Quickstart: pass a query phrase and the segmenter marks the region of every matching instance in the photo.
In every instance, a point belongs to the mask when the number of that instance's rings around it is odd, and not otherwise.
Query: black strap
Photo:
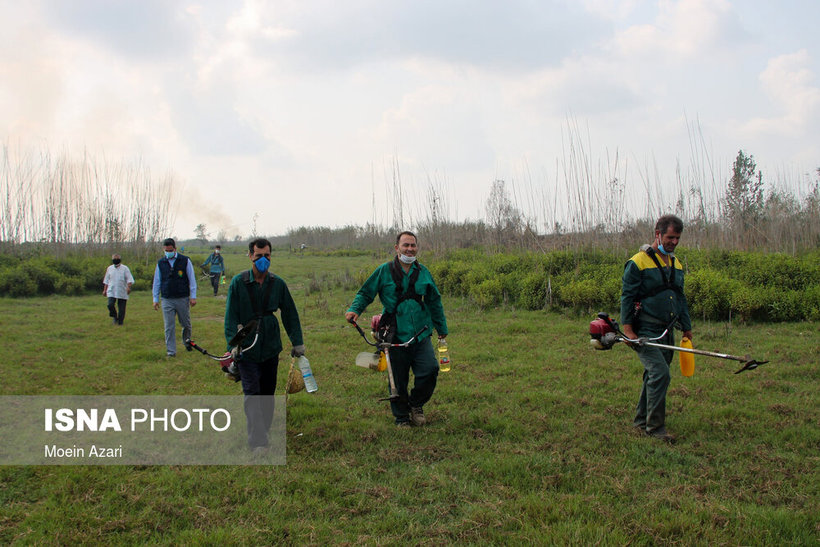
[[[644,299],[644,298],[654,296],[666,290],[670,289],[680,294],[681,294],[680,288],[675,285],[676,273],[675,258],[673,254],[670,257],[671,272],[668,278],[666,274],[665,267],[661,265],[661,264],[653,247],[648,247],[645,252],[653,261],[660,272],[663,281],[663,285],[655,287],[654,289],[645,294],[641,295],[640,301]]]
[[[253,308],[256,319],[260,319],[267,314],[272,316],[273,312],[266,312],[273,285],[273,278],[272,274],[268,273],[268,285],[262,297],[262,307],[260,310],[260,305],[254,297],[254,292],[252,288],[253,284],[251,281],[250,270],[242,271],[242,278],[246,286],[248,293],[249,299]]]
[[[396,291],[398,295],[396,306],[396,310],[400,304],[406,300],[411,299],[416,300],[419,304],[423,306],[422,295],[417,294],[415,287],[417,281],[422,267],[418,263],[416,268],[413,270],[410,276],[407,291],[402,289],[403,285],[404,273],[397,256],[390,264],[390,270],[392,278],[396,285]]]

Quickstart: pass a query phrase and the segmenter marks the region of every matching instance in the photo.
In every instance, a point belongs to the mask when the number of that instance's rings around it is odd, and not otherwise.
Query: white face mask
[[[411,264],[415,262],[416,258],[415,256],[409,256],[401,254],[399,254],[398,257],[401,262],[405,264]]]

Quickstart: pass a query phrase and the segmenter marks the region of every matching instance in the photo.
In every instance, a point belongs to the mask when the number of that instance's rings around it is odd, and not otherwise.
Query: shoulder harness
[[[389,268],[392,278],[396,285],[398,296],[396,305],[396,309],[404,300],[412,299],[419,303],[423,307],[422,296],[416,292],[415,286],[421,271],[421,265],[417,263],[417,267],[410,275],[407,291],[402,290],[404,274],[397,256],[390,264]]]
[[[273,285],[273,275],[268,271],[268,278],[269,282],[262,297],[262,305],[261,310],[259,304],[254,297],[254,292],[252,286],[254,280],[251,279],[250,270],[245,270],[240,274],[248,292],[248,296],[254,311],[255,318],[259,320],[265,315],[273,315],[273,312],[266,312]]]
[[[680,288],[675,285],[676,271],[675,258],[674,254],[670,255],[670,268],[671,272],[669,276],[666,275],[665,267],[662,266],[653,247],[650,246],[643,251],[652,259],[659,271],[663,281],[663,285],[658,286],[647,293],[641,295],[640,300],[643,300],[644,298],[654,296],[666,290],[672,290],[679,294],[682,294]]]

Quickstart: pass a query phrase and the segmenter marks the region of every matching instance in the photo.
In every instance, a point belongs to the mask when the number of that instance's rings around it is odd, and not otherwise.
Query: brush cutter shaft
[[[385,348],[385,354],[390,391],[390,397],[386,400],[395,400],[399,399],[399,394],[397,389],[395,383],[389,352]]]
[[[620,341],[626,341],[641,345],[649,346],[682,352],[708,356],[719,358],[735,360],[742,362],[748,361],[748,357],[740,357],[722,353],[713,352],[691,348],[686,348],[648,341],[642,343],[640,339],[628,339],[624,338]]]

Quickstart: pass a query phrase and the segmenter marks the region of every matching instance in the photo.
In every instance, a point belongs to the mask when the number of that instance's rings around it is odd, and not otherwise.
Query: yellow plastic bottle
[[[451,365],[448,348],[445,339],[440,338],[438,342],[437,349],[440,371],[445,372],[451,370]]]
[[[693,376],[695,364],[694,363],[694,354],[681,351],[679,353],[679,357],[682,376],[687,377]],[[684,337],[681,341],[680,346],[683,348],[692,349],[693,347],[692,343],[688,338]]]

